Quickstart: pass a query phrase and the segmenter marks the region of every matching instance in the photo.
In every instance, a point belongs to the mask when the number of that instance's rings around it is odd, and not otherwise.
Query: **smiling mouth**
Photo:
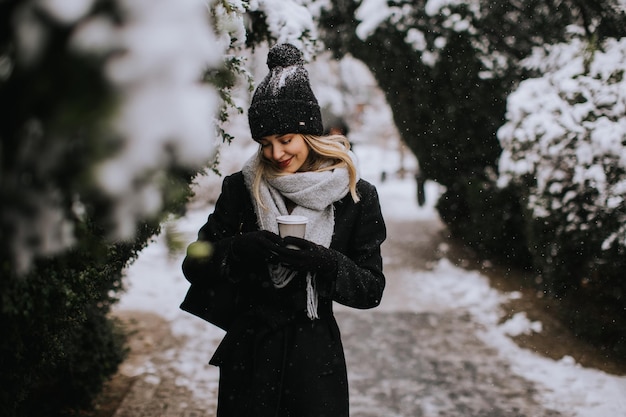
[[[278,167],[282,169],[286,168],[290,163],[293,158],[290,158],[284,161],[281,161],[277,162]]]

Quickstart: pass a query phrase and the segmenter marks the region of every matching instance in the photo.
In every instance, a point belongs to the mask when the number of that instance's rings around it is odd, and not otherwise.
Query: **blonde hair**
[[[302,134],[303,139],[309,148],[309,154],[307,159],[299,171],[302,172],[319,172],[333,170],[337,168],[347,168],[349,176],[349,187],[350,193],[354,202],[358,202],[360,198],[357,193],[356,186],[358,178],[356,165],[349,153],[350,148],[350,144],[347,138],[342,135],[319,136],[306,134]],[[259,148],[259,164],[258,164],[253,185],[253,193],[254,197],[263,208],[264,206],[260,196],[260,185],[262,180],[282,175],[289,175],[278,170],[274,164],[263,156],[261,148]]]

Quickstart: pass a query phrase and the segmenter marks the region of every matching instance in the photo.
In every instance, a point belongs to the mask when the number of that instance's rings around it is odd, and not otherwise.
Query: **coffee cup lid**
[[[285,215],[283,216],[279,216],[277,217],[277,221],[278,223],[289,224],[304,224],[308,223],[308,219],[306,216],[292,215]]]

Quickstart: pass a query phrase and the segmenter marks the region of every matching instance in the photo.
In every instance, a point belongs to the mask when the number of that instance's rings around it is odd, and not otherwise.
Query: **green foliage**
[[[240,56],[230,55],[225,58],[223,67],[221,68],[207,71],[204,76],[204,81],[212,84],[218,87],[222,105],[221,105],[218,117],[219,124],[218,128],[218,132],[224,142],[229,143],[234,139],[222,126],[228,121],[230,113],[233,110],[240,114],[244,113],[244,109],[237,105],[233,96],[232,97],[233,89],[243,80],[247,84],[249,92],[253,90],[253,84],[252,75],[245,69],[245,59]],[[216,160],[213,165],[218,165]]]
[[[529,212],[528,218],[528,245],[533,254],[532,258],[537,270],[541,272],[538,284],[544,293],[560,302],[561,308],[555,312],[578,336],[588,340],[609,355],[623,358],[626,353],[626,338],[624,332],[626,325],[626,317],[623,313],[626,308],[626,280],[624,280],[624,271],[626,267],[626,255],[623,249],[616,247],[603,251],[599,249],[601,244],[594,233],[587,233],[576,236],[567,235],[567,238],[555,238],[558,218],[533,219]]]
[[[133,244],[105,245],[103,230],[92,223],[85,223],[80,233],[80,245],[62,256],[39,260],[28,275],[17,277],[4,266],[3,279],[0,283],[2,302],[0,309],[0,355],[3,370],[0,376],[0,414],[6,416],[61,415],[64,409],[87,406],[108,376],[115,372],[124,355],[123,337],[107,315],[122,286],[122,270],[159,230],[158,224],[144,226]]]
[[[511,265],[523,268],[531,268],[530,255],[526,240],[520,238],[520,232],[525,226],[524,220],[525,214],[519,202],[519,195],[511,188],[503,189],[496,187],[493,180],[483,177],[476,176],[467,178],[467,182],[458,182],[452,185],[440,199],[437,204],[437,208],[443,221],[447,224],[452,235],[463,237],[463,241],[484,257],[492,259],[500,259]]]
[[[8,417],[55,416],[71,413],[74,408],[88,406],[106,379],[114,373],[125,354],[124,337],[107,314],[123,289],[122,271],[160,230],[159,223],[171,213],[181,214],[191,193],[189,185],[195,172],[164,163],[163,172],[157,176],[164,203],[160,212],[134,226],[137,232],[132,242],[110,242],[112,204],[95,185],[93,169],[99,162],[115,153],[122,144],[111,132],[109,122],[117,106],[117,96],[103,76],[103,58],[76,54],[68,45],[73,27],[54,21],[26,0],[0,1],[0,199],[0,276],[0,415]],[[44,46],[30,62],[19,54],[13,19],[17,10],[33,12],[45,35]],[[112,2],[98,2],[96,9],[119,17]],[[16,268],[16,262],[20,259],[31,268]]]
[[[356,35],[359,22],[355,17],[359,3],[351,0],[339,0],[321,15],[322,39],[338,57],[348,52],[368,65],[386,96],[401,136],[418,159],[423,176],[448,187],[439,206],[440,214],[455,235],[492,257],[507,259],[512,257],[525,264],[531,263],[529,250],[523,250],[526,232],[516,195],[509,191],[497,191],[495,185],[501,148],[496,137],[497,130],[505,123],[506,98],[527,75],[527,71],[518,63],[535,47],[558,42],[566,37],[568,28],[573,24],[594,29],[597,37],[614,32],[616,19],[609,3],[602,7],[586,7],[574,2],[566,4],[561,1],[495,2],[478,2],[479,12],[467,4],[454,4],[443,6],[438,13],[429,14],[424,0],[415,2],[401,1],[388,2],[389,16],[365,39]],[[488,213],[502,213],[503,207],[510,212],[504,215]]]
[[[25,58],[16,53],[17,39],[13,32],[1,31],[0,54],[9,69],[4,78],[0,78],[0,138],[2,142],[0,149],[0,200],[7,202],[0,211],[0,228],[4,237],[0,251],[5,260],[13,259],[20,271],[29,263],[33,254],[51,253],[68,245],[70,238],[66,236],[51,244],[43,241],[42,235],[56,233],[63,236],[63,228],[72,226],[62,220],[77,218],[74,210],[82,195],[93,194],[99,202],[90,173],[95,162],[113,153],[120,143],[105,127],[115,107],[115,96],[102,77],[101,62],[72,54],[67,47],[70,32],[69,28],[45,20],[49,44],[30,62],[24,63]],[[12,7],[25,7],[24,2],[0,3],[0,13],[8,28],[13,27],[8,20],[15,11]],[[57,217],[57,223],[28,225],[28,218],[35,222],[45,209],[49,215]]]
[[[624,327],[622,318],[625,304],[624,253],[613,246],[608,252],[598,253],[603,241],[582,228],[572,234],[554,233],[569,222],[554,223],[549,219],[533,221],[533,215],[526,210],[528,200],[535,197],[527,189],[496,188],[501,148],[495,135],[505,121],[506,99],[522,80],[533,75],[519,63],[535,48],[563,42],[575,27],[594,44],[608,37],[620,38],[625,35],[626,15],[617,0],[599,2],[557,1],[451,2],[430,15],[427,8],[434,2],[399,0],[387,2],[385,11],[381,9],[382,22],[368,34],[358,33],[357,10],[361,3],[353,0],[336,0],[321,16],[321,39],[339,57],[348,53],[363,61],[370,69],[385,94],[401,136],[418,159],[423,176],[447,186],[437,208],[452,234],[477,250],[480,255],[535,269],[544,277],[543,289],[569,306],[566,320],[583,335],[610,340],[615,347]],[[589,227],[624,231],[623,226],[604,216]],[[580,218],[589,220],[583,208],[588,206],[589,196],[581,196],[582,200],[573,203],[581,207]]]
[[[267,23],[267,16],[263,11],[255,10],[253,11],[248,11],[247,13],[249,24],[247,31],[246,45],[253,49],[257,45],[261,44],[264,42],[269,42],[274,40]]]
[[[624,222],[626,218],[626,167],[624,163],[624,124],[626,114],[619,104],[624,99],[623,62],[626,55],[626,41],[613,39],[596,43],[576,38],[568,42],[545,48],[547,53],[537,53],[525,60],[525,64],[539,72],[538,77],[524,81],[510,98],[507,123],[498,131],[503,150],[500,161],[501,181],[518,190],[527,213],[525,217],[528,247],[535,266],[540,273],[542,290],[570,307],[565,317],[579,333],[626,350],[626,341],[614,336],[624,330],[623,312],[626,306],[624,273],[626,247]]]
[[[524,249],[525,237],[518,204],[510,193],[497,191],[492,180],[496,175],[487,176],[485,172],[497,173],[497,164],[501,149],[496,136],[497,129],[504,123],[507,96],[524,75],[516,63],[534,46],[561,37],[571,15],[569,11],[549,2],[525,2],[521,9],[508,2],[501,3],[483,2],[480,14],[465,5],[446,6],[437,14],[427,15],[425,1],[411,2],[394,2],[395,12],[366,39],[356,37],[355,1],[337,1],[322,17],[323,39],[337,55],[350,53],[367,64],[385,93],[401,136],[418,159],[423,176],[448,187],[439,205],[440,214],[453,233],[488,256],[529,264],[528,251]],[[511,212],[503,214],[503,209],[490,204],[502,204]],[[416,32],[422,41],[409,42]]]
[[[551,9],[543,3],[530,2],[524,10],[516,10],[508,3],[484,2],[480,17],[464,5],[446,7],[443,12],[431,16],[425,12],[426,1],[410,2],[398,2],[393,14],[366,39],[356,37],[358,21],[353,18],[357,6],[354,1],[344,0],[335,3],[332,9],[323,15],[322,24],[329,29],[322,32],[323,41],[338,55],[350,53],[367,64],[386,95],[400,133],[407,144],[418,158],[423,174],[447,187],[469,175],[480,175],[486,166],[495,167],[500,150],[495,134],[499,126],[503,123],[507,96],[520,77],[514,63],[540,41],[538,32],[545,41],[554,38],[557,30],[563,30],[564,25],[544,25]],[[416,31],[423,37],[421,42],[407,42]],[[467,22],[463,30],[453,24],[453,20]],[[559,19],[559,13],[554,13],[553,20]],[[505,28],[511,29],[505,35]]]
[[[3,202],[0,217],[1,300],[0,307],[0,415],[7,416],[57,415],[62,408],[84,404],[99,390],[103,380],[115,370],[123,355],[122,339],[106,316],[114,299],[111,293],[121,288],[121,270],[136,249],[105,245],[94,225],[79,220],[77,195],[79,190],[86,190],[90,179],[75,173],[86,173],[93,161],[111,153],[117,144],[114,138],[108,138],[103,126],[114,106],[114,98],[102,78],[97,62],[72,55],[66,46],[70,32],[68,28],[50,21],[46,22],[48,44],[32,62],[22,62],[25,58],[18,55],[11,19],[18,8],[27,6],[25,1],[0,2],[0,60],[4,63],[0,82],[0,198]],[[36,235],[45,226],[36,220],[42,209],[59,215],[58,222],[50,220],[58,232],[65,226],[59,219],[72,218],[80,229],[77,248],[59,257],[39,259],[26,275],[16,270],[15,260],[24,257],[29,265],[32,259],[25,254],[32,248],[42,248],[48,245]],[[101,209],[96,198],[85,210],[94,214]],[[22,233],[22,239],[15,242],[14,237]],[[88,140],[97,137],[111,140]],[[52,211],[52,202],[58,211]]]

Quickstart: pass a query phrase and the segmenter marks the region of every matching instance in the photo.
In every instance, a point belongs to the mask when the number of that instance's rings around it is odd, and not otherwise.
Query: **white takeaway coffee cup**
[[[306,226],[308,222],[308,218],[306,216],[292,215],[286,215],[282,216],[278,216],[277,219],[279,231],[279,235],[283,238],[289,236],[304,238],[306,230]]]

